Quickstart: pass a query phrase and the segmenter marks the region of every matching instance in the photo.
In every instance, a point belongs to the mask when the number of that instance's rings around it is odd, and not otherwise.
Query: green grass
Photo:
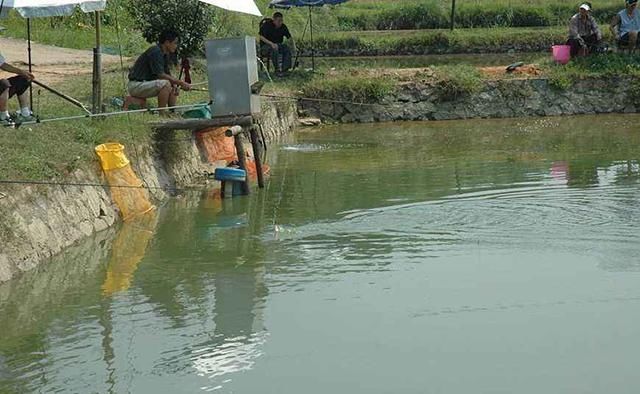
[[[126,116],[115,116],[104,119],[86,119],[38,124],[30,126],[26,125],[16,129],[0,128],[0,179],[26,179],[31,180],[63,178],[77,169],[93,170],[92,163],[96,162],[94,147],[105,142],[122,142],[126,147],[130,158],[134,158],[134,145],[137,150],[151,148],[152,132],[148,123],[159,118],[150,114],[139,114]],[[34,109],[44,120],[65,116],[83,115],[79,109],[54,95],[34,87]],[[90,103],[91,85],[91,75],[81,75],[55,85],[57,89],[86,103]],[[105,102],[109,103],[112,96],[123,96],[122,74],[115,72],[105,74],[103,83]],[[198,92],[182,92],[180,104],[207,102],[209,94]],[[17,109],[17,101],[13,98],[10,103],[13,111]],[[202,79],[202,75],[196,71],[195,78]]]
[[[476,67],[465,65],[452,66],[452,65],[435,67],[436,82],[435,87],[440,101],[453,101],[462,96],[475,93],[481,90],[483,86],[482,75]]]
[[[341,30],[380,30],[425,29],[443,28],[450,26],[451,10],[451,0],[405,0],[401,1],[353,1],[333,10]],[[570,17],[577,12],[578,2],[550,0],[465,0],[457,2],[456,23],[457,27],[524,27],[565,25]],[[594,16],[601,21],[609,21],[611,17],[623,7],[623,2],[612,0],[595,2]]]
[[[615,54],[595,55],[582,58],[578,58],[565,65],[558,65],[549,60],[541,63],[541,67],[545,74],[550,80],[553,85],[559,89],[569,89],[577,80],[588,78],[597,78],[601,77],[608,78],[622,76],[637,78],[640,77],[640,55],[631,55],[623,53],[613,53]],[[638,95],[640,98],[640,90]]]
[[[380,101],[395,89],[394,82],[386,78],[364,78],[352,76],[345,76],[336,78],[316,78],[302,86],[302,92],[304,97],[308,97],[337,100],[361,103],[375,103]]]
[[[486,80],[494,78],[483,74],[474,66],[460,64],[455,65],[431,66],[429,71],[420,71],[412,77],[405,73],[383,72],[371,72],[363,68],[345,69],[338,72],[295,73],[293,77],[285,83],[277,81],[266,88],[269,92],[283,89],[295,92],[301,96],[364,103],[379,103],[388,95],[394,92],[399,84],[414,80],[423,80],[432,85],[435,90],[439,101],[452,101],[466,95],[480,92]],[[541,78],[548,78],[557,89],[568,89],[578,80],[588,78],[640,77],[640,55],[629,55],[621,52],[576,59],[564,66],[553,63],[549,57],[541,58],[538,63],[542,73]],[[635,83],[635,99],[640,100],[640,83]],[[505,79],[514,77],[505,75]]]
[[[318,54],[330,56],[357,56],[416,55],[458,53],[493,53],[511,50],[518,52],[529,52],[549,49],[553,43],[564,43],[566,39],[565,28],[498,28],[462,29],[451,32],[447,30],[427,30],[348,33],[344,32],[326,33],[315,40],[315,47]],[[309,52],[310,44],[307,40],[299,44],[299,48],[305,52]]]
[[[366,12],[391,14],[432,3],[445,9],[449,1],[413,1],[353,0],[345,5],[314,10],[318,25],[317,48],[325,54],[396,55],[468,52],[498,52],[509,48],[517,51],[545,48],[565,40],[567,29],[563,26],[539,28],[492,28],[462,29],[451,32],[444,30],[349,32],[337,31],[346,26],[341,18]],[[84,120],[44,124],[16,129],[0,129],[0,179],[12,178],[33,180],[62,178],[79,168],[88,169],[96,160],[92,149],[100,143],[118,141],[126,145],[151,148],[151,132],[147,123],[155,119],[149,115],[132,115],[128,117],[113,117],[106,120]],[[360,102],[378,102],[393,91],[396,81],[388,77],[373,78],[352,73],[348,69],[341,71],[341,77],[331,77],[321,72],[314,74],[297,71],[289,78],[268,85],[264,91]],[[544,63],[543,70],[559,88],[568,88],[576,79],[597,76],[626,75],[640,76],[640,57],[609,55],[578,60],[565,67]],[[94,46],[94,34],[91,16],[77,14],[71,17],[33,20],[33,38],[39,42],[74,48],[88,49]],[[135,29],[123,5],[125,0],[112,0],[104,17],[103,42],[108,52],[117,52],[116,15],[121,27],[123,51],[128,55],[137,54],[148,45]],[[476,91],[483,81],[474,67],[460,66],[435,67],[436,84],[442,99],[454,99],[460,95]],[[259,18],[218,11],[212,25],[211,37],[256,33]],[[461,16],[465,8],[485,9],[485,15],[500,7],[559,7],[557,0],[469,0],[461,2]],[[35,89],[35,109],[44,118],[80,114],[76,108],[47,92],[40,92]],[[80,75],[57,85],[60,90],[88,103],[90,99],[91,84],[90,75]],[[111,96],[123,96],[122,74],[111,72],[104,76],[105,102],[109,102]],[[298,35],[306,22],[306,9],[287,11],[287,22]],[[11,36],[25,37],[24,19],[13,15],[3,23]],[[181,102],[202,102],[208,100],[206,93],[184,93]],[[599,3],[597,8],[616,7],[617,2],[607,0]],[[308,49],[309,41],[302,41],[299,47]],[[268,0],[258,0],[263,11]],[[196,71],[196,79],[204,77]]]
[[[95,47],[95,29],[94,18],[92,14],[84,14],[78,11],[74,15],[66,17],[34,18],[31,22],[31,35],[33,40],[39,43],[69,48],[90,50]],[[102,45],[105,53],[118,54],[121,46],[124,55],[133,55],[145,49],[148,45],[136,29],[134,23],[122,5],[123,0],[108,1],[108,9],[102,17]],[[1,35],[5,36],[26,39],[27,35],[26,20],[15,12],[11,12],[9,17],[1,23],[6,29]],[[116,26],[120,26],[120,35],[118,36]]]
[[[450,16],[450,0],[409,0],[397,1],[385,0],[373,1],[353,0],[342,5],[313,9],[315,33],[321,42],[330,39],[336,31],[347,36],[354,36],[354,40],[363,39],[359,33],[354,35],[353,31],[367,31],[439,29],[448,27]],[[577,2],[560,2],[553,0],[467,0],[458,2],[457,26],[478,28],[505,27],[553,27],[551,31],[566,34],[567,19],[576,11]],[[95,36],[92,16],[78,12],[71,17],[41,18],[33,20],[32,36],[37,42],[71,48],[90,49],[94,47]],[[117,54],[121,44],[125,55],[135,55],[147,46],[126,8],[127,0],[111,0],[103,16],[103,46],[107,53]],[[211,22],[210,37],[256,35],[260,18],[218,10]],[[284,11],[286,21],[297,38],[302,38],[307,22],[308,10],[304,7]],[[11,37],[26,38],[25,20],[14,13],[2,23],[7,29],[4,34]],[[620,1],[604,0],[597,3],[594,15],[605,22],[622,7]],[[269,0],[258,0],[259,7],[266,16],[274,11],[267,7]],[[120,25],[121,36],[118,41],[116,25]]]

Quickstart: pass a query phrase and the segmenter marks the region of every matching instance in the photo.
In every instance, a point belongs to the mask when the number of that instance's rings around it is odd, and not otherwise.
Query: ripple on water
[[[602,242],[621,251],[616,262],[607,261],[606,267],[629,267],[630,255],[623,246],[640,241],[638,229],[640,214],[640,205],[637,201],[637,188],[606,185],[590,188],[569,188],[563,184],[539,181],[522,183],[513,187],[468,192],[431,201],[393,205],[381,208],[343,212],[339,220],[292,227],[278,234],[279,249],[290,250],[288,255],[278,256],[279,261],[287,261],[286,269],[278,273],[277,282],[284,284],[288,280],[306,281],[310,278],[318,279],[351,272],[390,271],[410,267],[409,263],[423,263],[426,259],[444,254],[464,253],[464,247],[514,248],[528,250],[544,247],[581,254],[592,254],[598,251]]]
[[[191,361],[199,376],[205,377],[212,382],[208,385],[203,387],[204,390],[215,390],[223,387],[223,384],[229,383],[231,379],[220,379],[224,376],[234,373],[251,370],[254,366],[257,360],[263,353],[262,347],[266,342],[268,334],[265,330],[251,335],[245,335],[229,338],[224,338],[221,344],[214,346],[207,346],[193,351],[191,357]]]
[[[367,146],[364,144],[322,144],[305,143],[301,144],[289,145],[284,145],[279,148],[284,151],[305,153],[335,151],[347,149],[352,149],[361,148]]]

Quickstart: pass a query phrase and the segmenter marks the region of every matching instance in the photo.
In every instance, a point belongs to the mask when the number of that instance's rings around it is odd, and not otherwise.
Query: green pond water
[[[638,393],[640,387],[640,115],[513,120],[352,125],[306,131],[269,150],[272,174],[266,189],[249,197],[222,202],[209,192],[188,193],[162,206],[156,216],[96,235],[34,272],[0,286],[0,393],[198,393]]]

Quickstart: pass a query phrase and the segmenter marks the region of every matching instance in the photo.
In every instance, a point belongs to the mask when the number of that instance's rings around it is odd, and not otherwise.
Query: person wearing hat
[[[599,45],[603,37],[602,33],[595,19],[591,14],[591,3],[585,3],[579,6],[579,12],[570,19],[569,30],[569,38],[566,45],[571,46],[571,56],[585,56],[592,52],[594,48]]]
[[[626,0],[626,8],[614,16],[610,26],[611,30],[619,44],[619,45],[628,47],[631,50],[635,50],[637,46],[638,33],[640,30],[640,13],[637,9],[638,0]]]

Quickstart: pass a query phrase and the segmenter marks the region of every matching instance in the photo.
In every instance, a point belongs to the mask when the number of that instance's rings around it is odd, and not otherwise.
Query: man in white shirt
[[[3,55],[0,52],[0,69],[16,75],[9,78],[0,80],[0,126],[5,125],[9,125],[15,122],[21,123],[27,121],[35,120],[29,106],[29,88],[31,81],[35,78],[33,74],[29,72],[13,66],[7,63]],[[20,111],[16,114],[16,119],[12,119],[8,111],[8,100],[16,94],[20,105]]]

